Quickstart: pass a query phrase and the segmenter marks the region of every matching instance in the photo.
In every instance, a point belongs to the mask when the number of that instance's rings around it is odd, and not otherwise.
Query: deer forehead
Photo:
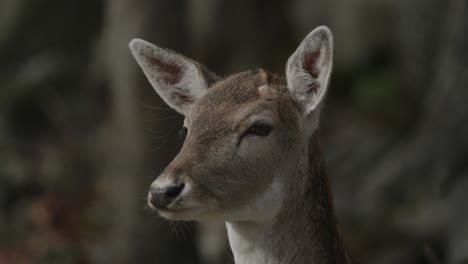
[[[258,80],[263,77],[246,73],[241,73],[220,82],[211,87],[203,97],[199,101],[195,103],[190,112],[186,117],[186,123],[202,123],[205,125],[209,124],[210,126],[214,123],[228,123],[234,126],[244,122],[250,122],[257,118],[269,118],[276,122],[276,118],[281,99],[278,93],[280,87],[267,85]]]

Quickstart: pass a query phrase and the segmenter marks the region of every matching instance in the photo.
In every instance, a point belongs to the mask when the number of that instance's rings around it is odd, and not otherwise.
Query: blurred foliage
[[[372,115],[376,119],[391,126],[395,126],[398,121],[404,120],[405,115],[401,116],[401,109],[395,109],[395,103],[404,106],[403,104],[399,103],[402,94],[399,90],[396,74],[388,70],[384,71],[374,72],[359,75],[354,83],[354,87],[352,89],[352,97],[357,109],[363,112]]]

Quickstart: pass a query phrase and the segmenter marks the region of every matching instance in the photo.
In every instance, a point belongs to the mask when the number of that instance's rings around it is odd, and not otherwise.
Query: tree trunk
[[[151,137],[149,123],[164,134],[172,133],[176,124],[163,113],[167,111],[158,111],[158,118],[148,118],[150,107],[145,108],[145,104],[166,108],[148,82],[130,54],[127,43],[133,38],[141,38],[183,53],[187,40],[180,36],[186,36],[184,20],[185,2],[181,1],[112,0],[107,2],[108,10],[105,31],[107,41],[103,50],[107,51],[110,81],[114,105],[113,146],[109,152],[109,164],[105,185],[109,186],[110,200],[115,206],[114,221],[109,239],[110,247],[107,255],[112,257],[109,263],[198,263],[191,231],[187,237],[174,237],[172,228],[167,221],[154,221],[155,215],[144,210],[146,193],[152,180],[158,175],[150,175],[150,171],[161,171],[174,153],[156,152],[150,141],[144,139]],[[164,144],[164,149],[176,149],[177,137],[168,136],[161,140],[156,140],[158,145]],[[156,103],[148,102],[141,98],[154,98]],[[171,117],[177,115],[172,112]]]

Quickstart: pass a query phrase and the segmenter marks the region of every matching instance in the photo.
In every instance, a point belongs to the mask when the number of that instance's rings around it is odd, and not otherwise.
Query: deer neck
[[[261,222],[226,222],[230,243],[236,263],[248,264],[257,263],[349,263],[350,260],[339,237],[333,207],[328,181],[316,134],[309,141],[308,153],[309,166],[293,173],[298,175],[289,175],[299,180],[287,187],[289,192],[279,213],[272,219]]]

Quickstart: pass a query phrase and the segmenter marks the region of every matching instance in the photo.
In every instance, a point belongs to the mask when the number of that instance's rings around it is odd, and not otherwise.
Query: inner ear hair
[[[326,93],[327,88],[332,66],[332,59],[333,39],[330,31],[326,26],[321,26],[309,33],[289,59],[287,64],[286,71],[287,80],[288,84],[288,88],[295,97],[304,107],[306,114],[317,108]]]
[[[163,100],[171,107],[178,112],[184,115],[198,99],[202,97],[208,87],[214,83],[218,79],[216,75],[197,63],[173,51],[159,47],[140,39],[135,39],[130,42],[129,46],[132,53],[146,76],[153,87]]]

